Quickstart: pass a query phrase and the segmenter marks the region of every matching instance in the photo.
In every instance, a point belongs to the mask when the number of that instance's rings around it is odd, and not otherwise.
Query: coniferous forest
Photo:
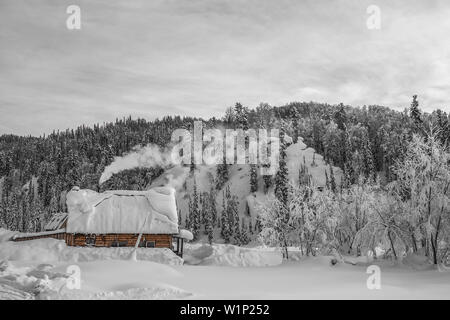
[[[399,241],[415,250],[426,249],[432,259],[437,260],[437,248],[443,235],[448,236],[448,207],[439,207],[437,191],[448,198],[448,185],[435,182],[449,172],[448,147],[450,143],[450,116],[441,110],[425,113],[421,111],[418,97],[414,96],[410,105],[400,112],[378,105],[355,107],[342,104],[333,105],[310,102],[295,102],[278,107],[262,103],[254,109],[238,104],[227,109],[222,118],[203,119],[205,127],[242,128],[280,128],[282,133],[293,137],[295,143],[298,136],[303,137],[305,144],[315,149],[329,165],[339,167],[344,174],[339,185],[327,176],[327,191],[319,193],[306,183],[293,187],[288,185],[281,151],[280,170],[267,186],[274,182],[275,202],[261,209],[261,219],[258,223],[264,239],[282,247],[294,244],[300,245],[306,254],[313,254],[319,240],[316,235],[329,233],[327,245],[341,252],[344,243],[358,255],[363,248],[371,248],[382,238],[391,244],[391,254],[395,256]],[[39,231],[55,212],[65,211],[64,195],[74,185],[99,191],[111,189],[127,189],[142,190],[164,171],[160,168],[138,168],[120,172],[100,186],[99,179],[104,170],[113,160],[136,147],[152,143],[162,147],[167,146],[175,129],[182,128],[190,129],[196,119],[188,117],[168,116],[154,121],[126,118],[89,127],[83,126],[38,137],[7,135],[0,136],[0,227],[23,232]],[[226,241],[232,234],[228,221],[222,221],[216,212],[209,220],[203,222],[209,241],[213,240],[212,228],[217,225],[221,228],[221,235]],[[330,229],[328,217],[317,218],[321,206],[339,206],[323,212],[347,212],[339,219],[350,220],[347,228],[339,228],[339,223]],[[363,207],[374,205],[381,190],[391,196],[384,199],[385,212],[373,211]],[[219,190],[226,180],[226,168],[219,166],[217,171],[222,180],[217,181]],[[251,192],[256,191],[256,169],[252,168]],[[411,206],[419,207],[423,205],[423,212],[411,213]],[[203,194],[196,201],[207,203],[208,194]],[[248,243],[248,234],[239,238]],[[403,212],[409,212],[408,218],[401,218]],[[248,226],[242,226],[239,232],[248,230]],[[232,199],[233,195],[227,193],[226,198]],[[375,239],[375,234],[381,234],[379,239]],[[201,229],[201,221],[195,227]],[[365,209],[368,214],[360,215]],[[322,223],[328,226],[322,230]],[[336,193],[340,200],[336,203]],[[358,198],[362,204],[358,208]]]

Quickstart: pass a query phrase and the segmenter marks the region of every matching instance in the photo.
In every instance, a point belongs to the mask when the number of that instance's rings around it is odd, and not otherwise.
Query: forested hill
[[[172,132],[178,128],[191,128],[195,118],[168,117],[153,121],[125,119],[92,127],[81,126],[75,129],[39,137],[4,135],[0,137],[0,227],[23,231],[38,231],[53,212],[65,210],[61,195],[74,185],[95,190],[103,190],[98,181],[105,167],[117,156],[123,155],[137,145],[152,143],[163,146],[170,141]],[[371,176],[379,173],[384,181],[395,179],[390,172],[390,166],[401,157],[414,132],[420,134],[431,127],[438,130],[443,143],[450,134],[450,120],[447,114],[439,110],[429,114],[422,114],[415,99],[411,107],[403,112],[394,111],[385,107],[373,106],[358,108],[349,106],[312,103],[293,103],[280,107],[273,107],[267,104],[261,104],[255,109],[247,108],[238,103],[234,108],[227,109],[223,118],[205,120],[205,127],[240,128],[281,128],[292,137],[302,136],[305,143],[324,156],[324,160],[344,170],[344,184],[351,184],[361,175]],[[159,173],[158,168],[132,170],[122,173],[122,178],[113,177],[107,184],[108,189],[142,188]]]

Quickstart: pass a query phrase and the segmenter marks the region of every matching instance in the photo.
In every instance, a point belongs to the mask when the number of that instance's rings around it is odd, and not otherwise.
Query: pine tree
[[[296,106],[293,106],[292,109],[291,115],[292,119],[293,135],[293,143],[297,143],[298,141],[298,136],[300,135],[300,131],[299,126],[300,115],[298,111]]]
[[[352,161],[352,148],[350,138],[348,132],[349,131],[345,131],[343,136],[344,138],[344,152],[345,150],[344,157],[345,155],[344,161],[343,176],[344,174],[343,181],[343,185],[346,189],[347,188],[355,182],[355,174]]]
[[[443,146],[449,146],[450,144],[450,118],[446,113],[439,109],[434,112],[436,115],[437,137]]]
[[[372,152],[368,135],[366,135],[368,134],[364,135],[363,146],[362,155],[363,153],[363,173],[366,179],[369,180],[373,180],[375,177],[375,166]]]
[[[275,177],[275,195],[278,200],[283,204],[287,204],[289,188],[288,187],[289,184],[288,179],[288,171],[286,161],[286,145],[282,142],[284,137],[284,133],[282,131],[280,134],[280,148],[279,167]]]
[[[347,116],[346,112],[345,107],[342,103],[340,103],[334,116],[335,121],[338,127],[338,129],[345,131],[346,130]]]
[[[248,232],[248,228],[246,224],[244,219],[242,219],[242,221],[240,233],[240,241],[241,245],[246,245],[250,242],[250,238]]]
[[[211,204],[210,198],[208,193],[204,193],[203,199],[202,210],[204,217],[205,230],[205,234],[208,236],[208,241],[211,245],[213,241],[214,233],[213,235],[214,230],[213,213],[211,209]]]
[[[186,215],[185,220],[185,228],[189,230],[192,230],[191,225],[191,224],[189,216],[189,211]],[[189,201],[189,207],[190,209],[191,202],[190,198]]]
[[[333,169],[333,167],[330,162],[329,166],[330,174],[330,190],[334,193],[336,193],[336,184],[335,177]]]
[[[221,190],[229,178],[228,169],[228,165],[226,164],[226,160],[224,156],[224,163],[220,164],[217,165],[216,176],[216,188],[217,190]]]
[[[256,192],[258,188],[257,173],[257,166],[253,164],[251,164],[250,167],[250,192]]]
[[[248,130],[248,110],[245,108],[238,102],[235,106],[234,113],[236,118],[237,124],[237,126],[239,129]]]
[[[192,201],[190,209],[190,217],[189,215],[191,225],[191,229],[195,240],[199,238],[201,226],[201,214],[199,208],[199,198],[197,190],[197,185],[196,180],[194,175],[194,180],[192,197]]]
[[[234,245],[240,246],[241,244],[242,246],[242,241],[241,228],[240,221],[239,217],[238,217],[234,226],[233,239],[234,237]]]
[[[263,175],[264,188],[264,192],[266,195],[269,189],[272,185],[273,184],[272,175]],[[269,167],[271,165],[262,165],[265,167]]]
[[[413,100],[410,107],[410,116],[413,120],[417,127],[419,127],[421,126],[423,122],[421,118],[421,112],[419,108],[419,103],[417,99],[417,95],[413,95]]]
[[[230,227],[228,210],[227,205],[226,193],[224,191],[223,193],[222,202],[221,223],[221,236],[224,240],[226,244],[230,242]]]
[[[208,195],[209,205],[209,209],[211,213],[212,222],[213,226],[215,225],[218,220],[219,220],[217,216],[216,199],[216,193],[214,187],[211,187]]]
[[[240,235],[240,221],[239,214],[238,210],[239,206],[238,198],[234,195],[231,194],[230,186],[228,186],[225,191],[226,205],[226,212],[227,220],[226,218],[227,226],[226,230],[227,232],[227,238],[229,239],[233,238],[236,245],[239,243]]]
[[[256,221],[254,229],[257,234],[259,234],[262,230],[261,216],[260,218],[259,214],[256,219]]]
[[[231,205],[233,217],[234,229],[234,234],[235,244],[240,245],[241,245],[241,237],[240,220],[238,210],[237,196],[233,196],[232,201],[233,204]]]
[[[213,233],[214,229],[213,226],[210,224],[208,224],[206,229],[207,233],[208,239],[209,244],[212,245],[214,238],[214,231]]]

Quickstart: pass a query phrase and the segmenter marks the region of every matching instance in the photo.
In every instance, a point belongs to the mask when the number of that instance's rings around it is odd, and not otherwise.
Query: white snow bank
[[[60,230],[48,231],[39,232],[31,233],[15,233],[11,239],[14,239],[28,237],[33,237],[49,235],[57,234],[61,233],[65,233],[65,229],[58,229]]]
[[[183,229],[181,229],[178,235],[181,238],[185,239],[189,241],[193,240],[193,235],[190,231]]]
[[[104,193],[98,193],[91,190],[80,190],[74,187],[67,195],[67,204],[69,215],[67,225],[67,232],[72,233],[135,233],[140,232],[152,234],[173,234],[178,233],[178,221],[175,194],[175,189],[161,187],[145,191],[108,191]]]
[[[66,246],[65,241],[47,238],[20,242],[6,242],[0,243],[0,260],[25,261],[29,261],[49,263],[54,262],[80,262],[100,260],[127,260],[134,249],[130,247],[114,248],[104,248],[74,247]],[[137,260],[151,261],[171,265],[182,265],[184,261],[168,248],[137,248]]]
[[[17,231],[11,231],[6,229],[0,228],[0,243],[7,241],[9,241],[15,234],[19,234],[18,233]]]
[[[281,265],[282,261],[282,256],[280,252],[276,250],[269,250],[240,247],[232,245],[216,244],[212,246],[204,244],[202,245],[197,244],[193,245],[187,245],[184,257],[186,264],[199,265],[224,266],[239,267],[260,267]]]
[[[185,291],[177,288],[173,288],[169,286],[163,286],[155,286],[148,288],[133,288],[121,291],[108,291],[91,294],[84,295],[82,299],[97,300],[165,300],[182,299],[192,295],[192,294]],[[66,299],[70,299],[77,298],[72,292],[72,296],[67,294],[62,296],[61,298]]]
[[[49,299],[94,299],[98,300],[135,299],[171,299],[184,298],[191,295],[191,293],[164,282],[176,279],[183,276],[178,271],[167,265],[146,261],[131,264],[126,261],[108,260],[110,261],[98,261],[81,263],[77,264],[81,273],[81,287],[77,289],[67,288],[68,280],[67,265],[63,264],[57,267],[49,264],[28,264],[19,268],[10,262],[0,262],[0,300]],[[21,261],[19,265],[25,265]]]
[[[51,270],[54,266],[46,264],[37,266],[21,267],[16,267],[11,262],[1,261],[0,264],[0,300],[18,300],[41,299],[45,299],[49,293],[57,293],[61,287],[67,283],[68,274],[55,272]]]
[[[98,300],[135,299],[175,299],[184,298],[192,294],[172,284],[184,278],[183,274],[172,266],[146,261],[131,262],[127,261],[112,260],[98,261],[78,263],[81,273],[81,286],[80,290],[69,290],[65,288],[61,290],[60,299],[94,299]],[[66,270],[66,265],[61,265],[53,270],[63,272]]]

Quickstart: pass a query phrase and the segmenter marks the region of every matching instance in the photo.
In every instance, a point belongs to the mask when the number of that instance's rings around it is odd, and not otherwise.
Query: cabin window
[[[146,247],[149,248],[155,248],[156,244],[156,242],[154,241],[146,241]]]
[[[128,246],[128,242],[126,241],[118,241],[116,240],[111,243],[111,247],[126,247]]]
[[[86,236],[85,242],[86,246],[93,246],[95,245],[95,241],[96,239],[95,235],[91,236]]]

